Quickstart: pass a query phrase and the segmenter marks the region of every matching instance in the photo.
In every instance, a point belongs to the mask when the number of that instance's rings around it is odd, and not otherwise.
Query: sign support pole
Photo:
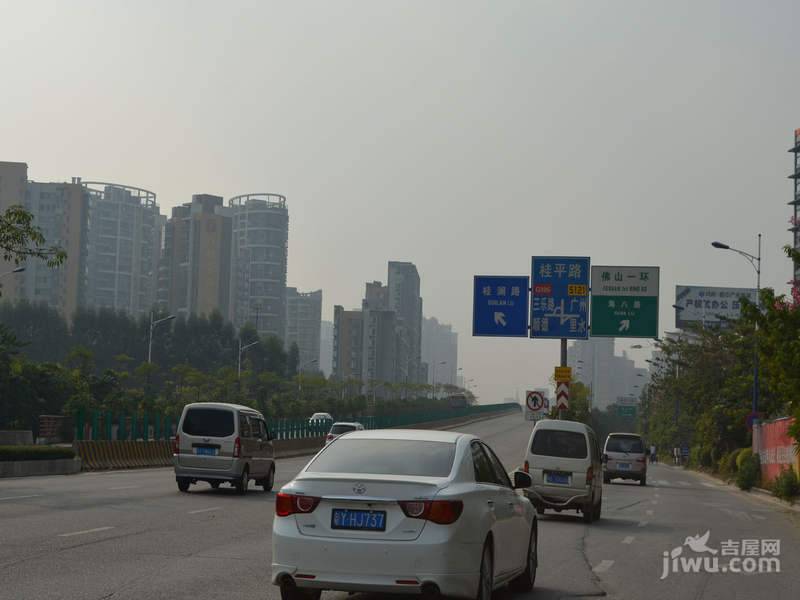
[[[560,367],[567,367],[567,338],[561,338],[560,343]],[[561,420],[562,418],[562,411],[559,407],[558,412],[558,419]]]

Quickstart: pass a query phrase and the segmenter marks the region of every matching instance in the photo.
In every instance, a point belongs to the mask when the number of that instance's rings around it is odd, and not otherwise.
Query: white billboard
[[[676,285],[676,328],[684,329],[693,324],[697,324],[705,326],[722,324],[725,319],[732,320],[738,319],[741,314],[741,301],[744,296],[752,303],[756,303],[756,289],[750,288],[737,288]]]

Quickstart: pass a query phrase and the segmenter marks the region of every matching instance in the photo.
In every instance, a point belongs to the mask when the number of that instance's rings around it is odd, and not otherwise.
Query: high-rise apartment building
[[[299,291],[295,288],[291,287],[286,289],[287,323],[286,345],[288,349],[293,343],[298,345],[300,359],[299,366],[302,371],[311,372],[317,372],[321,370],[320,348],[321,317],[322,309],[322,290],[304,293]]]
[[[230,290],[230,319],[238,328],[249,322],[254,325],[262,335],[273,335],[286,340],[286,285],[288,238],[288,211],[285,197],[275,194],[257,193],[237,196],[229,200],[229,208],[232,220],[232,266]]]
[[[334,329],[334,325],[332,321],[326,321],[321,321],[320,342],[320,369],[323,373],[325,377],[331,377],[333,370],[333,351]]]
[[[395,368],[396,372],[394,380],[399,382],[422,383],[424,379],[421,354],[422,318],[422,299],[420,295],[420,279],[416,266],[409,262],[390,261],[388,265],[388,279],[389,309],[395,312],[397,316],[398,349]]]
[[[361,353],[362,365],[361,379],[364,384],[364,392],[374,395],[382,395],[386,388],[379,385],[384,382],[414,382],[406,379],[398,379],[397,361],[402,348],[397,313],[389,308],[389,288],[377,280],[365,284],[365,294],[362,304],[362,349]]]
[[[335,305],[334,310],[333,341],[332,369],[334,378],[340,381],[361,380],[362,367],[363,320],[361,310],[345,310],[341,305]]]
[[[793,235],[793,243],[794,249],[800,251],[800,129],[796,129],[794,133],[794,146],[788,151],[794,154],[794,168],[793,173],[789,176],[793,181],[793,195],[792,200],[789,204],[793,207],[793,215],[791,218],[791,231]],[[800,280],[800,262],[795,262],[794,267],[794,280]]]
[[[111,183],[95,182],[83,182],[88,208],[85,303],[92,307],[102,307],[125,311],[135,316],[149,311],[156,302],[159,261],[163,220],[158,207],[155,193],[139,188]]]
[[[6,162],[0,161],[0,213],[4,213],[11,206],[25,204],[27,181],[27,164],[19,162]],[[5,275],[0,282],[0,293],[3,300],[17,300],[17,288],[20,283],[19,277],[15,275]],[[12,261],[5,261],[0,255],[0,273],[6,273],[17,267]]]
[[[193,195],[191,202],[172,209],[172,216],[166,224],[164,230],[164,246],[159,272],[159,305],[172,314],[181,315],[197,314],[208,315],[217,310],[227,318],[229,313],[231,265],[232,220],[223,206],[223,197],[204,194]]]
[[[458,385],[458,334],[453,330],[451,325],[441,323],[435,318],[424,318],[422,326],[422,362],[427,365],[427,384]]]

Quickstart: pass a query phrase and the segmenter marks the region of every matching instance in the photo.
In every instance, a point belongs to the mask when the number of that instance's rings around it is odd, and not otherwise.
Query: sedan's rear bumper
[[[420,594],[426,584],[435,584],[443,595],[474,599],[477,590],[482,549],[480,544],[462,543],[440,535],[427,535],[425,530],[416,541],[397,541],[346,539],[304,536],[298,532],[295,518],[276,518],[273,527],[273,547],[272,582],[279,586],[289,578],[299,587],[304,588],[356,592]]]

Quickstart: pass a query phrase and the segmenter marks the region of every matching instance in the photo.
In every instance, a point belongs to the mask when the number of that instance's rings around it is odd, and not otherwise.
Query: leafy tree
[[[299,364],[300,358],[299,353],[299,349],[296,343],[293,343],[290,348],[287,359],[287,375],[289,378],[293,378],[297,376],[300,365]]]
[[[15,205],[6,209],[0,216],[0,254],[4,261],[19,265],[29,258],[35,258],[43,260],[51,267],[56,267],[62,264],[66,258],[64,250],[57,246],[48,246],[40,228],[33,224],[34,217],[30,211],[19,205]]]

